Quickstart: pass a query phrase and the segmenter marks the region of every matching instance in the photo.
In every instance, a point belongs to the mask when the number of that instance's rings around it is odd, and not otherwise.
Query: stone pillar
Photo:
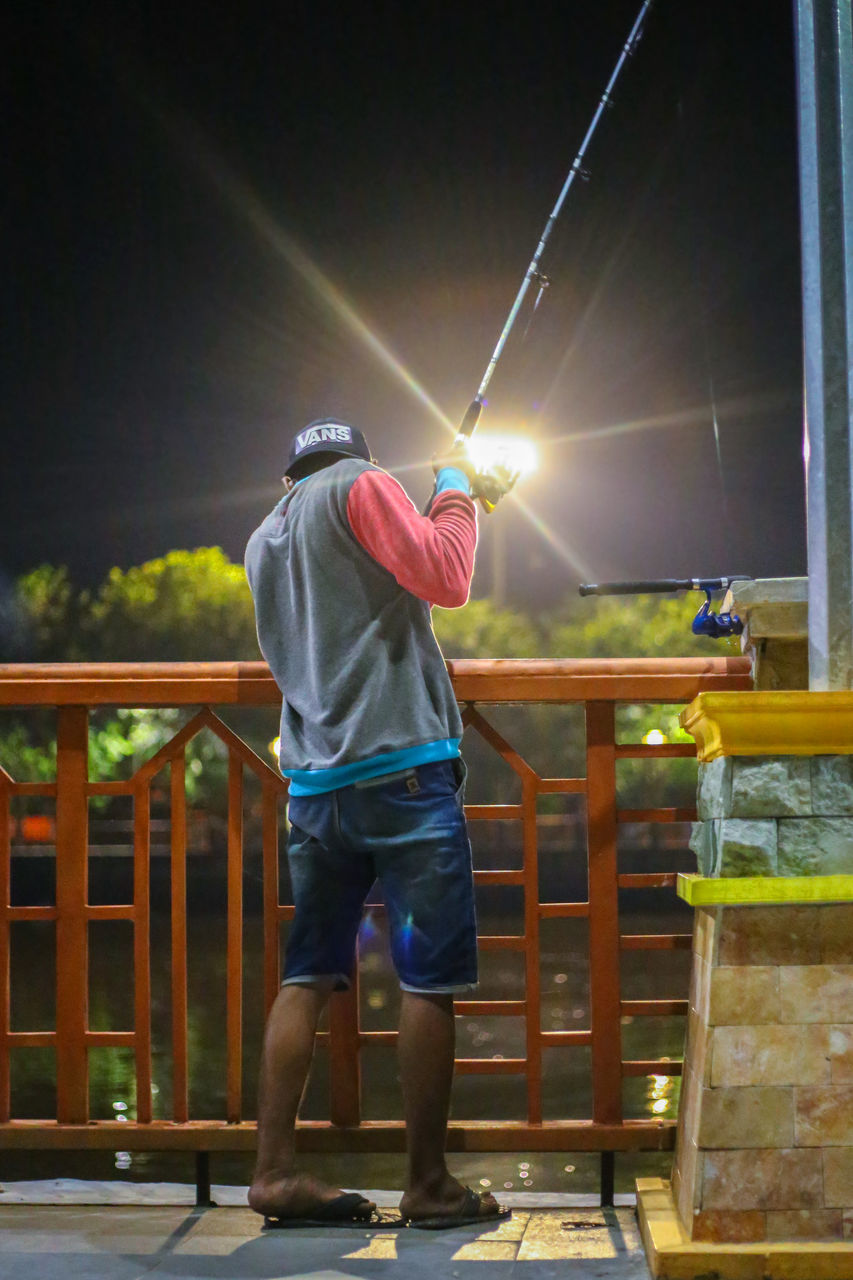
[[[740,646],[752,663],[754,686],[758,690],[809,689],[808,648],[808,579],[804,577],[736,581],[723,601],[722,610],[736,614],[745,623]]]
[[[824,1262],[808,1254],[804,1270],[778,1270],[779,1276],[853,1275],[853,693],[743,693],[700,695],[682,715],[682,722],[697,739],[699,766],[698,818],[692,840],[701,874],[679,877],[679,893],[696,907],[687,1041],[671,1194],[657,1187],[658,1207],[669,1194],[683,1254],[707,1246],[702,1265],[720,1275],[745,1275],[742,1252],[762,1245],[766,1276],[776,1276],[772,1250],[792,1250],[795,1242],[814,1242]],[[648,1220],[648,1184],[638,1183],[642,1213]],[[830,1241],[837,1245],[833,1271],[824,1272]],[[654,1275],[689,1274],[660,1265]]]

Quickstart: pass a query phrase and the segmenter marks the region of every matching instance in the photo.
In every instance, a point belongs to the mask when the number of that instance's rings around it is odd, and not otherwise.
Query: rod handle
[[[458,428],[457,437],[470,438],[476,427],[483,407],[483,403],[479,398],[475,397],[469,405]]]
[[[631,581],[581,584],[578,589],[581,596],[596,595],[620,595],[650,593],[662,593],[690,589],[693,584],[693,580],[662,579],[656,580]]]

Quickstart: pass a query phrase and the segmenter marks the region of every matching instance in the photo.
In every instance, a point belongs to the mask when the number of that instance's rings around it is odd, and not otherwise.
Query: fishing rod
[[[703,591],[706,598],[693,620],[691,629],[695,635],[705,635],[714,638],[742,634],[745,625],[738,616],[729,612],[715,613],[711,610],[712,592],[726,592],[735,582],[754,581],[750,575],[737,574],[716,578],[663,579],[581,584],[578,589],[581,596],[598,595],[620,595],[658,593],[670,593],[693,590]]]
[[[612,105],[612,93],[626,61],[634,52],[642,35],[643,25],[653,0],[644,1],[605,89],[600,99],[590,124],[547,222],[531,261],[474,398],[469,405],[459,426],[455,443],[461,445],[470,438],[476,427],[485,402],[485,394],[529,288],[535,282],[540,289],[533,307],[534,313],[544,292],[550,282],[539,268],[546,245],[571,187],[576,177],[587,179],[589,175],[583,167],[585,154],[605,109]],[[488,493],[484,493],[484,505],[488,504]]]

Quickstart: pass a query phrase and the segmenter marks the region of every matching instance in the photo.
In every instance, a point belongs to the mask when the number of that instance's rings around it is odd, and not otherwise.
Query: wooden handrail
[[[686,657],[682,658],[584,659],[451,659],[446,663],[460,701],[580,702],[592,699],[623,701],[687,701],[700,691],[752,688],[749,659],[738,657]],[[0,706],[120,705],[161,706],[210,704],[275,705],[281,698],[266,662],[233,662],[0,664]]]

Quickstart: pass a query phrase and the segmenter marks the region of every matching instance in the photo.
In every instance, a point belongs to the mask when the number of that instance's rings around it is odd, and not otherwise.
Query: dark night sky
[[[421,463],[449,437],[436,419],[293,263],[311,261],[454,421],[472,397],[543,226],[638,8],[640,0],[361,3],[94,4],[23,5],[7,36],[12,57],[12,109],[8,112],[2,401],[5,423],[0,570],[7,578],[45,560],[67,563],[81,583],[179,547],[218,544],[239,560],[248,534],[275,500],[289,435],[328,412],[362,426],[383,466]],[[484,522],[480,593],[488,589],[488,544],[499,519],[511,549],[510,600],[553,606],[582,578],[749,572],[757,576],[805,572],[800,317],[794,70],[790,6],[782,0],[719,0],[715,5],[659,0],[587,157],[592,179],[573,188],[543,265],[553,282],[524,341],[522,318],[492,385],[482,428],[521,424],[542,443],[543,467],[520,493],[568,556],[559,557],[516,508]],[[418,505],[426,498],[431,473],[425,465],[400,474]],[[717,404],[729,527],[715,454],[708,374]],[[650,421],[659,425],[615,434],[606,427]]]

